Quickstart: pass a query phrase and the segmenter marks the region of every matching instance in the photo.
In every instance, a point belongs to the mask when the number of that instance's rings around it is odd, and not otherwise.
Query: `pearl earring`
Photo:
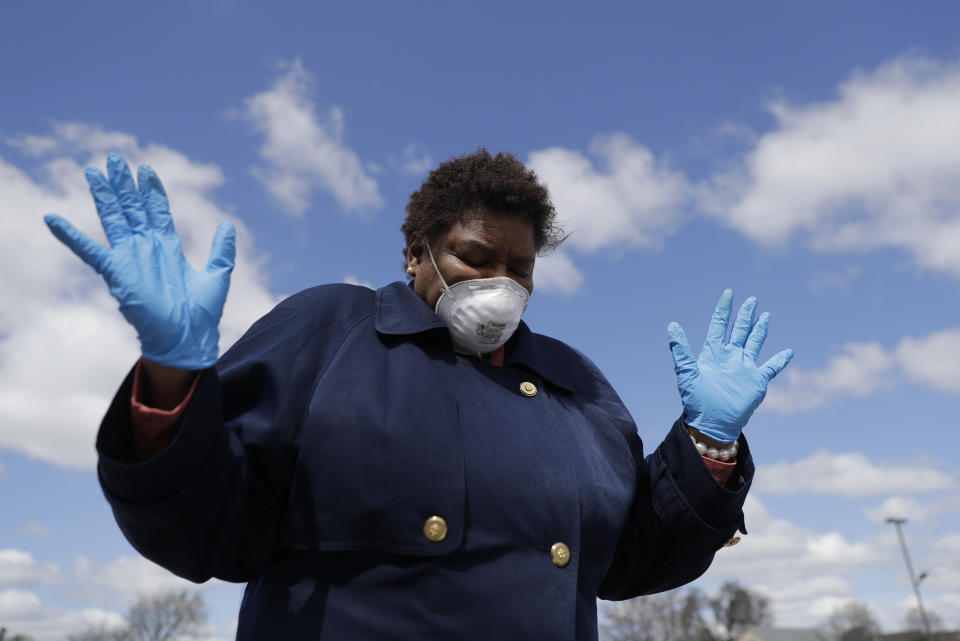
[[[412,266],[408,266],[406,269],[406,272],[411,275],[415,275],[416,271]]]

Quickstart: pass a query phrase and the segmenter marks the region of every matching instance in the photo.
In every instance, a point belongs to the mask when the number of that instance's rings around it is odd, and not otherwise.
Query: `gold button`
[[[741,541],[741,537],[735,536],[723,543],[723,547],[731,547],[737,544]]]
[[[443,541],[446,537],[448,530],[446,522],[441,516],[432,516],[426,520],[423,528],[423,532],[426,538],[433,542],[438,542]]]
[[[526,396],[531,397],[537,395],[537,387],[533,383],[528,381],[525,381],[520,384],[520,391]]]
[[[569,563],[571,556],[570,551],[567,545],[561,542],[557,542],[552,546],[550,551],[551,555],[551,559],[554,564],[559,567],[564,567]]]

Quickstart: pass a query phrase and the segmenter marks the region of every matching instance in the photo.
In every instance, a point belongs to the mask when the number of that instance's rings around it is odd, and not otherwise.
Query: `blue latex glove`
[[[215,364],[218,355],[219,325],[235,257],[235,229],[230,222],[221,223],[215,234],[208,262],[204,271],[195,271],[183,256],[180,237],[175,232],[166,194],[156,173],[149,166],[140,166],[138,173],[138,188],[125,161],[118,154],[109,154],[107,162],[109,179],[92,166],[86,170],[86,177],[111,249],[96,243],[58,215],[48,214],[44,220],[55,236],[102,276],[120,305],[121,314],[137,329],[144,357],[163,365],[185,369],[203,369]]]
[[[717,441],[728,442],[736,440],[750,417],[765,396],[768,382],[782,370],[793,357],[792,349],[783,350],[758,367],[757,358],[766,338],[771,316],[765,312],[754,322],[757,299],[751,296],[742,304],[730,335],[730,342],[725,342],[733,301],[733,291],[727,288],[721,296],[709,326],[705,343],[698,359],[694,357],[683,329],[675,321],[669,324],[667,330],[684,411],[684,420],[689,425]]]

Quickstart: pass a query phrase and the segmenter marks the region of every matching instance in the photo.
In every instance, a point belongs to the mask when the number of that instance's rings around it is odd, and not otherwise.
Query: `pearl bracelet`
[[[699,454],[706,457],[722,461],[727,461],[737,456],[737,441],[732,442],[728,447],[721,449],[713,447],[708,447],[704,442],[698,442],[694,436],[690,435],[692,441]]]

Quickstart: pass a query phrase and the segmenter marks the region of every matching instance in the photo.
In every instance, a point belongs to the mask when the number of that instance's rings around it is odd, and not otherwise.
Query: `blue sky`
[[[229,218],[238,225],[240,252],[223,324],[224,348],[277,299],[317,283],[346,281],[377,286],[402,278],[400,225],[407,196],[438,161],[481,147],[514,152],[543,177],[572,236],[557,254],[539,259],[526,320],[535,329],[581,348],[600,365],[630,408],[648,447],[654,447],[681,410],[664,328],[675,319],[698,344],[720,291],[732,286],[739,302],[752,293],[774,317],[766,355],[791,346],[797,355],[746,429],[759,470],[745,513],[750,536],[722,554],[698,585],[706,590],[734,578],[770,596],[780,625],[816,625],[847,600],[868,601],[887,630],[899,629],[913,598],[888,516],[903,516],[915,566],[930,573],[922,586],[926,601],[948,625],[960,627],[960,475],[955,464],[960,381],[960,52],[954,3],[591,3],[352,3],[310,8],[284,1],[255,7],[224,0],[158,4],[30,2],[6,5],[0,27],[0,264],[7,275],[0,285],[0,510],[0,624],[42,640],[59,638],[94,622],[114,622],[134,593],[183,584],[138,557],[121,536],[95,481],[93,441],[100,415],[139,351],[103,284],[48,234],[41,216],[53,210],[100,237],[81,171],[90,162],[103,168],[108,150],[154,166],[164,181],[189,256],[201,263],[217,222]],[[211,606],[210,639],[230,639],[241,589],[217,582],[202,588]]]

